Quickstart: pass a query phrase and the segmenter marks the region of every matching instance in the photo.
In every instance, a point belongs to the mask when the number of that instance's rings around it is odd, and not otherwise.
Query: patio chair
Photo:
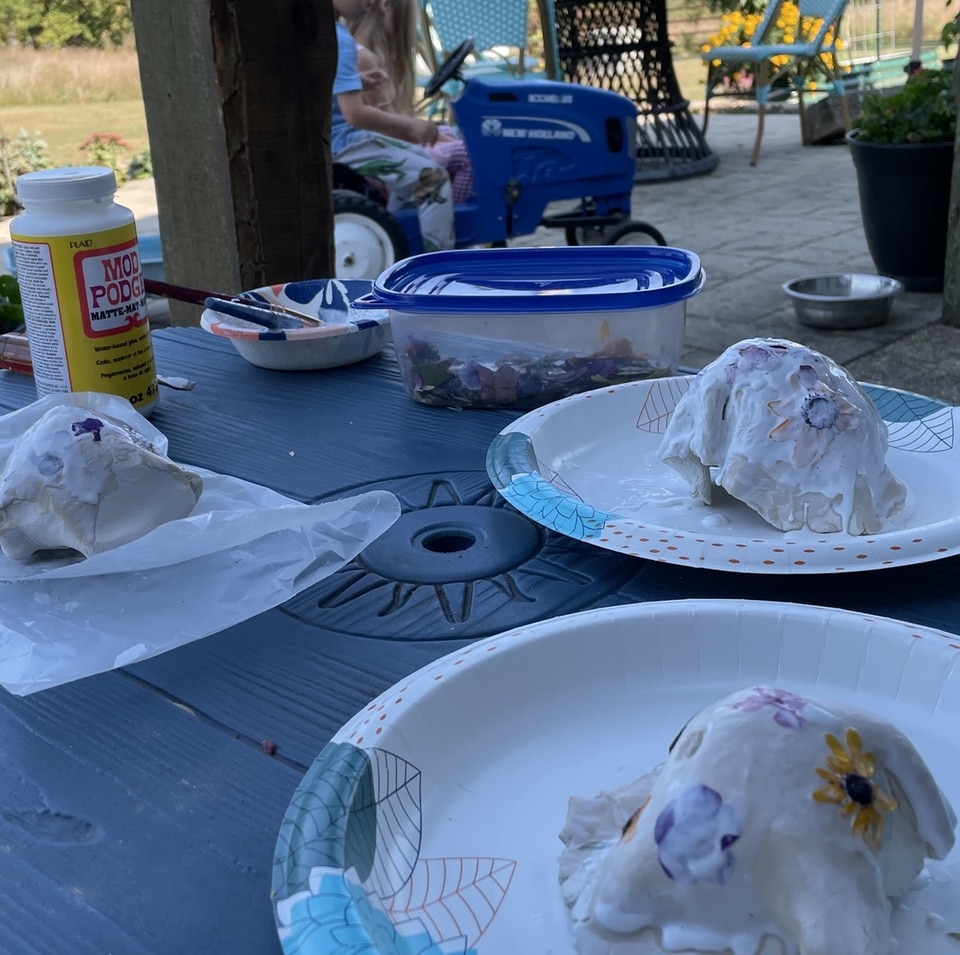
[[[722,46],[700,53],[707,66],[707,76],[704,109],[703,131],[706,132],[711,97],[719,95],[716,88],[746,66],[753,69],[753,91],[758,107],[758,124],[750,164],[756,165],[759,155],[767,103],[777,81],[784,80],[798,96],[803,142],[807,142],[807,125],[804,110],[805,80],[797,71],[804,65],[814,65],[825,74],[840,99],[845,129],[850,130],[851,122],[846,85],[840,75],[837,59],[839,31],[847,0],[796,0],[802,22],[820,22],[812,37],[798,36],[793,43],[773,43],[767,42],[781,15],[784,0],[771,0],[755,34],[755,42],[748,46]]]
[[[537,59],[528,55],[528,0],[420,0],[421,26],[420,33],[421,53],[432,72],[468,37],[474,38],[474,60],[462,70],[465,77],[478,73],[487,75],[503,72],[512,77],[529,76],[556,78],[548,72],[555,70],[556,59],[553,55],[555,44],[552,20],[542,25],[548,73],[538,69]],[[551,19],[552,6],[551,2],[540,2],[538,6],[542,19]]]

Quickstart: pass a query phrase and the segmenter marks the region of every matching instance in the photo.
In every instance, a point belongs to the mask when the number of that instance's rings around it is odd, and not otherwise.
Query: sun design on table
[[[884,824],[883,813],[898,809],[897,802],[881,790],[874,780],[876,764],[873,754],[863,750],[859,731],[848,727],[845,736],[846,746],[833,734],[825,734],[825,740],[830,751],[825,768],[817,767],[816,772],[828,785],[813,792],[812,797],[816,802],[839,805],[843,816],[852,816],[852,832],[861,836],[874,853],[880,849]]]
[[[401,502],[401,517],[378,542],[341,569],[285,603],[282,609],[307,623],[370,638],[394,640],[449,639],[453,636],[484,636],[505,628],[496,624],[507,614],[511,626],[582,608],[597,600],[597,587],[607,594],[624,585],[636,572],[634,566],[601,549],[572,547],[568,539],[538,526],[493,488],[485,472],[472,471],[400,478],[365,487],[390,490]],[[386,559],[376,546],[392,541],[398,544]],[[424,551],[438,555],[437,560],[417,565]]]
[[[791,457],[796,467],[806,467],[825,454],[836,435],[845,430],[860,427],[859,408],[819,380],[816,370],[810,365],[804,364],[791,377],[792,393],[786,398],[768,402],[769,409],[783,420],[768,434],[773,441],[793,441]]]

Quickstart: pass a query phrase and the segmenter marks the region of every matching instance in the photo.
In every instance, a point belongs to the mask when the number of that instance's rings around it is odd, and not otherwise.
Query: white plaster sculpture
[[[753,955],[761,950],[796,955],[887,955],[891,947],[891,900],[904,895],[928,858],[944,858],[954,843],[955,814],[913,745],[897,728],[872,714],[817,702],[773,687],[757,686],[730,695],[696,715],[675,739],[665,763],[624,789],[592,798],[572,798],[561,840],[560,881],[574,920],[578,952],[631,950],[592,942],[654,936],[662,949]]]
[[[886,466],[887,428],[875,406],[845,369],[816,351],[782,339],[756,338],[734,344],[698,373],[675,408],[659,447],[659,457],[687,480],[694,498],[709,505],[714,482],[781,531],[806,527],[817,533],[847,532],[854,535],[876,533],[904,504],[907,490]]]
[[[171,461],[136,430],[118,419],[73,405],[53,407],[21,435],[0,473],[0,546],[7,557],[22,561],[40,550],[71,548],[88,557],[135,540],[163,523],[189,515],[199,498],[203,487],[201,476]]]

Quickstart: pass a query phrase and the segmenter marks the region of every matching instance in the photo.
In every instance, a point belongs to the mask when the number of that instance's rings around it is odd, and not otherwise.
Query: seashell
[[[51,549],[73,549],[88,557],[136,540],[163,523],[188,516],[199,499],[204,484],[200,475],[170,460],[142,434],[124,422],[107,415],[72,405],[53,407],[21,435],[0,473],[0,548],[7,557],[22,561],[36,552]]]

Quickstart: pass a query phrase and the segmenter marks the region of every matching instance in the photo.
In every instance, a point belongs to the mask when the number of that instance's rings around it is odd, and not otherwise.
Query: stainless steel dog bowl
[[[863,328],[882,324],[888,320],[894,297],[903,291],[902,283],[890,277],[868,274],[837,273],[802,277],[782,284],[783,291],[792,299],[798,321],[805,325],[822,328],[841,329]]]

